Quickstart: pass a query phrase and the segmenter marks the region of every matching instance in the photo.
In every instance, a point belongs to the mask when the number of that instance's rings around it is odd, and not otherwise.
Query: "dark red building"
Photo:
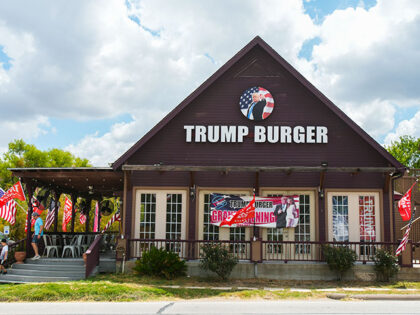
[[[249,241],[254,233],[252,228],[220,228],[209,224],[209,194],[213,192],[263,196],[285,194],[298,194],[300,198],[300,217],[298,227],[285,229],[265,228],[256,229],[255,234],[264,241],[341,241],[360,242],[366,239],[362,232],[368,228],[373,241],[392,241],[392,179],[406,169],[402,165],[261,39],[256,37],[190,95],[112,165],[114,171],[124,171],[123,232],[126,238],[147,239],[214,240]],[[265,106],[259,113],[257,108],[262,100]],[[370,208],[369,221],[365,216]]]
[[[374,253],[366,249],[366,242],[393,242],[393,180],[406,170],[402,165],[261,39],[256,37],[208,79],[107,169],[85,170],[70,170],[66,174],[46,176],[47,171],[37,173],[15,169],[14,174],[23,178],[30,185],[46,183],[62,192],[68,191],[91,199],[118,194],[123,198],[122,221],[122,234],[129,242],[127,257],[137,257],[152,244],[161,244],[187,258],[198,258],[200,241],[225,241],[243,259],[270,260],[320,260],[320,243],[331,242],[352,242],[360,260],[370,260],[366,256]],[[297,195],[299,199],[299,222],[295,228],[218,227],[210,223],[210,193],[265,196],[282,195]],[[263,243],[251,243],[254,237]],[[39,182],[29,181],[37,176]]]

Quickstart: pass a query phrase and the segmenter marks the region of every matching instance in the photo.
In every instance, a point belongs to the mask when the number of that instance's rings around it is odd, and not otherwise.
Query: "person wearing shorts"
[[[35,256],[31,259],[35,260],[40,258],[40,256],[38,250],[38,244],[43,234],[43,221],[38,212],[33,212],[32,215],[36,221],[35,222],[35,229],[32,240],[31,244],[34,250],[35,254]]]
[[[0,255],[0,262],[1,274],[7,274],[7,270],[6,269],[8,266],[7,262],[8,252],[8,245],[6,239],[2,239],[1,241],[2,249]]]

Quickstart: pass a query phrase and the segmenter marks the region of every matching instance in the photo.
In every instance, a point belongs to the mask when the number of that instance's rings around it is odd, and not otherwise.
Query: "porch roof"
[[[103,197],[110,197],[114,196],[119,192],[123,190],[123,172],[115,171],[109,167],[71,167],[67,168],[9,168],[13,176],[21,178],[24,183],[37,187],[48,187],[61,193],[75,194],[81,197],[90,197],[94,198]]]

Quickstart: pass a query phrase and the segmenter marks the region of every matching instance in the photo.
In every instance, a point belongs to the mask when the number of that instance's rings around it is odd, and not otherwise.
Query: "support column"
[[[58,229],[58,221],[59,203],[59,199],[61,195],[58,191],[54,191],[54,199],[56,202],[55,208],[54,211],[55,211],[54,218],[54,233],[57,233]]]
[[[259,196],[260,186],[260,175],[258,171],[257,173],[256,171],[255,176],[254,193],[256,197]],[[261,237],[260,228],[254,225],[256,224],[254,222],[253,229],[253,238],[257,238],[257,239]]]
[[[89,228],[90,216],[91,209],[92,197],[91,199],[90,197],[86,199],[87,209],[85,210],[86,212],[86,217],[85,228],[85,232],[89,232]]]
[[[31,220],[33,209],[32,205],[32,201],[33,193],[35,189],[35,187],[30,184],[29,181],[25,181],[26,190],[28,195],[27,204],[28,202],[27,222],[26,221],[27,226],[26,239],[26,251],[27,257],[32,256],[29,254],[32,254],[31,241],[32,232],[31,231]]]

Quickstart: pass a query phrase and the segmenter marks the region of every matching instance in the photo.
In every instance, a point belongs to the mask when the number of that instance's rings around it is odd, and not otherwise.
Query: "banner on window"
[[[255,197],[255,218],[252,218],[240,224],[234,224],[230,227],[247,226],[251,226],[255,225],[260,227],[275,228],[296,227],[299,221],[299,195],[293,195],[289,196],[283,195],[282,196],[272,197]],[[253,196],[245,196],[229,195],[213,193],[210,197],[210,209],[211,213],[210,220],[211,224],[219,226],[221,222],[237,211],[247,206],[253,198]]]
[[[359,196],[359,213],[360,235],[360,241],[376,241],[375,220],[375,201],[373,196]]]

